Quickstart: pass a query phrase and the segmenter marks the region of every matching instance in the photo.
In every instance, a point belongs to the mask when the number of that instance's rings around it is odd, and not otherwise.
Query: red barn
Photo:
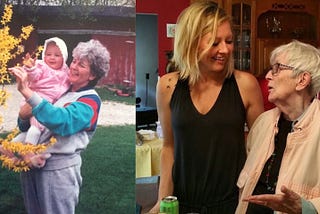
[[[98,40],[107,47],[111,54],[110,71],[107,77],[101,80],[100,85],[111,85],[130,86],[134,87],[135,83],[135,7],[105,6],[63,6],[13,6],[13,18],[10,24],[12,34],[16,35],[20,34],[21,27],[32,24],[35,29],[29,39],[23,43],[25,47],[26,52],[33,52],[37,46],[43,44],[45,39],[55,36],[59,37],[65,41],[68,47],[69,56],[68,63],[72,60],[72,49],[81,41],[87,41],[92,38]],[[22,59],[16,59],[14,63]]]

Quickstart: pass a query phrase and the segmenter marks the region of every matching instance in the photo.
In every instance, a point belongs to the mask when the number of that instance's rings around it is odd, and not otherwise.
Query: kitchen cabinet
[[[317,23],[319,23],[319,1],[313,0],[305,0],[285,1],[257,1],[256,8],[256,13],[255,15],[257,23],[256,56],[256,66],[254,72],[255,76],[263,76],[270,65],[270,55],[272,50],[278,46],[289,42],[294,39],[311,44],[317,47],[319,38],[319,28]]]
[[[254,43],[252,41],[254,30],[253,32],[252,11],[253,7],[252,6],[252,1],[232,1],[231,10],[232,15],[233,19],[234,41],[234,63],[235,68],[241,70],[250,71],[252,67],[252,56],[254,56],[252,47]]]

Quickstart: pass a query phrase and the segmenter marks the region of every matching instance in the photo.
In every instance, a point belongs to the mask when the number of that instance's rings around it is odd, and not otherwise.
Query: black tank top
[[[204,115],[199,113],[193,104],[191,99],[190,92],[187,80],[179,80],[174,91],[170,102],[173,132],[174,136],[174,165],[173,169],[174,195],[177,196],[180,204],[187,209],[200,212],[203,213],[234,213],[236,207],[238,202],[238,190],[236,183],[240,172],[244,164],[246,156],[245,151],[244,128],[246,112],[239,91],[236,81],[233,75],[225,80],[219,95],[215,103],[208,113]],[[203,212],[201,210],[207,210]]]

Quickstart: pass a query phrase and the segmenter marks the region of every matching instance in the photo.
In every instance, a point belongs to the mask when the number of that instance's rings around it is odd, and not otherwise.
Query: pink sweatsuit
[[[37,93],[43,98],[52,103],[54,103],[68,90],[70,86],[69,79],[69,69],[66,62],[68,56],[67,47],[62,39],[54,37],[46,40],[44,45],[44,49],[42,53],[42,60],[37,60],[34,67],[30,68],[24,68],[28,73],[29,86],[31,90]],[[48,42],[55,42],[59,48],[62,54],[64,61],[62,67],[58,70],[53,69],[48,66],[44,61],[44,55]],[[43,125],[38,122],[33,116],[30,120],[31,126],[28,131],[24,142],[33,144],[37,144],[41,133],[44,129]],[[21,105],[25,104],[25,101],[24,101]]]
[[[51,68],[41,60],[37,60],[35,67],[30,69],[26,69],[28,73],[29,85],[30,89],[36,92],[43,98],[52,103],[53,103],[63,94],[67,91],[70,85],[68,78],[69,68],[65,63],[60,70],[55,70]]]

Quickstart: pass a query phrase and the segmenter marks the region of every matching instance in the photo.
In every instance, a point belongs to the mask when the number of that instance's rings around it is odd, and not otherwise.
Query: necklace
[[[270,175],[272,167],[272,166],[274,163],[276,155],[274,152],[271,156],[271,157],[268,161],[269,163],[267,167],[266,179],[265,183],[267,187],[267,190],[271,192],[275,192],[275,188],[277,183],[276,181],[271,183],[270,180]]]
[[[266,186],[267,191],[270,193],[274,193],[276,188],[278,177],[279,172],[283,155],[286,145],[286,141],[288,133],[291,132],[292,125],[292,121],[285,120],[283,116],[281,116],[278,122],[278,124],[279,132],[275,135],[274,142],[274,150],[272,154],[266,163],[265,167],[264,168],[265,175],[264,182]]]

